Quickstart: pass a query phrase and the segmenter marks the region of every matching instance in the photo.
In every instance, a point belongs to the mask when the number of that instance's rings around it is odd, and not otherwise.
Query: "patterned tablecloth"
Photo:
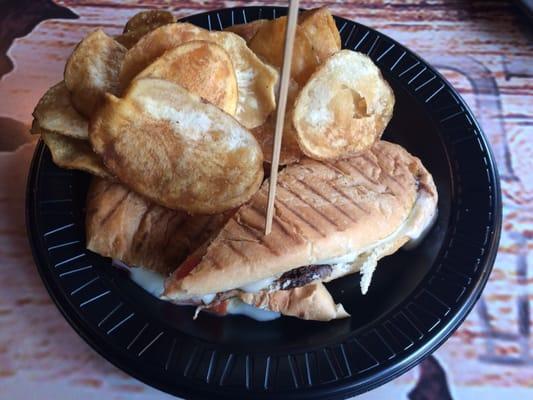
[[[462,94],[476,115],[493,147],[502,180],[504,229],[495,268],[481,300],[462,326],[438,351],[419,366],[392,382],[360,397],[364,399],[533,399],[533,375],[531,321],[531,266],[533,259],[533,33],[532,26],[512,3],[505,1],[417,1],[354,0],[339,2],[303,2],[304,8],[328,4],[335,14],[355,20],[384,32],[416,52],[440,70]],[[264,5],[264,2],[224,1],[130,1],[98,0],[53,2],[45,0],[0,1],[0,376],[0,399],[62,399],[102,397],[112,399],[165,399],[170,397],[126,375],[92,351],[70,327],[52,303],[37,274],[28,247],[24,222],[24,196],[25,178],[35,143],[28,133],[32,110],[40,95],[51,85],[61,79],[65,60],[75,44],[90,30],[100,25],[110,34],[117,33],[129,16],[148,6],[162,7],[182,16],[211,9],[248,4]],[[287,5],[283,1],[272,5]]]

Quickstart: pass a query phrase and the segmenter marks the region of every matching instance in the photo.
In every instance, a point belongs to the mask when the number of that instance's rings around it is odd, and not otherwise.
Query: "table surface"
[[[511,1],[354,1],[302,2],[302,7],[315,7],[328,4],[334,14],[352,19],[382,31],[416,52],[440,70],[462,94],[481,124],[493,147],[502,180],[504,228],[495,267],[481,300],[460,328],[438,351],[419,366],[386,385],[360,397],[364,399],[485,399],[533,399],[533,376],[531,318],[533,295],[530,290],[533,241],[533,110],[533,26]],[[75,44],[89,31],[101,25],[109,35],[117,33],[128,17],[143,9],[156,6],[170,10],[180,17],[211,9],[244,5],[265,5],[261,2],[191,0],[179,2],[157,1],[65,1],[61,2],[19,0],[0,3],[0,183],[0,337],[0,399],[53,398],[57,400],[98,396],[113,399],[166,399],[170,397],[126,375],[98,355],[83,342],[62,317],[51,301],[36,272],[27,241],[24,218],[25,179],[35,143],[28,132],[32,111],[38,99],[47,88],[61,79],[65,60]],[[287,5],[283,1],[268,4]]]

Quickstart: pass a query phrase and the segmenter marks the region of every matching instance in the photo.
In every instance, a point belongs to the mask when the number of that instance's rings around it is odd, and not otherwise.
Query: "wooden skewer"
[[[277,104],[277,108],[275,130],[271,166],[271,171],[269,183],[269,190],[265,229],[265,235],[270,234],[274,215],[274,207],[276,192],[277,179],[279,162],[287,100],[292,61],[293,49],[299,6],[299,0],[290,0],[287,22],[285,41],[283,62],[281,72],[279,94]]]

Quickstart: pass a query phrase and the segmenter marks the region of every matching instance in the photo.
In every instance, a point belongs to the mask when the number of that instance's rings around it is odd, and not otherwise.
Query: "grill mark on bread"
[[[100,225],[104,225],[107,221],[117,210],[120,204],[129,196],[130,192],[126,191],[124,195],[112,206],[108,212],[101,220]]]
[[[273,228],[276,226],[278,226],[281,231],[288,237],[292,240],[296,239],[295,238],[291,233],[279,220],[276,216],[274,216],[273,221]]]
[[[224,268],[224,266],[218,261],[216,257],[207,257],[205,260],[207,260],[212,263],[215,268],[215,269],[219,269],[219,270]],[[193,273],[194,273],[194,269],[190,272]],[[201,261],[202,263],[204,260],[203,258]]]
[[[326,184],[338,193],[344,198],[351,204],[355,207],[362,211],[362,212],[366,214],[370,214],[370,211],[367,210],[363,207],[357,203],[349,196],[341,190],[333,185],[331,182],[327,181],[326,180]]]
[[[266,219],[265,212],[263,212],[267,209],[260,207],[257,206],[255,202],[251,202],[249,205],[249,209],[250,209],[254,211],[262,217],[260,218],[262,218]]]
[[[246,214],[238,214],[240,215],[235,218],[236,222],[240,225],[245,225],[255,230],[260,231],[263,229],[262,226],[254,224],[251,219],[246,217]],[[256,211],[251,208],[248,208],[246,211],[254,213]]]
[[[346,161],[340,160],[334,165],[327,163],[323,163],[331,170],[342,173],[342,175],[353,177],[353,170],[356,170],[359,174],[361,176],[368,181],[374,185],[378,186],[379,182],[376,181],[370,177],[365,173],[357,166],[350,163]],[[341,164],[341,162],[345,164],[344,168]],[[348,168],[345,167],[348,166]]]
[[[284,235],[289,237],[292,238],[292,237],[289,231],[277,220],[275,216],[274,215],[273,222],[273,228],[277,225]],[[251,203],[247,210],[249,210],[256,213],[258,215],[263,219],[266,220],[265,214],[262,211],[265,209],[258,210],[254,203]],[[254,226],[249,222],[251,221],[247,221],[246,223],[256,229],[260,231],[263,229],[263,226],[257,226],[259,227]]]
[[[258,244],[265,248],[273,254],[277,256],[279,256],[279,252],[274,248],[269,245],[268,243],[263,241],[264,237],[261,232],[262,231],[256,231],[246,224],[242,224],[237,222],[237,225],[242,229],[248,233],[254,240],[253,241]],[[227,242],[230,243],[230,241]]]
[[[362,153],[361,158],[363,159],[371,165],[376,168],[380,170],[382,174],[386,175],[388,177],[402,188],[402,190],[406,191],[407,189],[399,180],[387,171],[387,169],[382,167],[379,163],[379,161],[376,163],[372,160],[366,155]],[[394,165],[398,164],[396,160],[394,158],[393,161]]]
[[[182,227],[186,219],[186,217],[178,213],[176,213],[169,218],[167,218],[166,224],[164,238],[165,236],[165,246],[169,246],[169,244],[171,237],[175,237],[177,233]],[[172,231],[172,235],[169,234],[169,227],[171,226],[171,222],[177,218],[181,218],[180,219],[177,224],[173,226]],[[164,216],[165,213],[161,213]],[[164,217],[159,217],[161,219]],[[167,211],[165,212],[170,212],[171,211]]]
[[[339,166],[338,164],[332,164],[328,162],[323,162],[323,165],[327,168],[335,173],[335,175],[338,175],[339,173],[344,176],[347,175],[351,176],[351,173],[346,171]]]
[[[407,191],[408,190],[402,182],[397,178],[393,175],[389,173],[385,170],[384,169],[384,174],[388,177],[400,187],[403,191]]]
[[[242,229],[249,235],[252,237],[254,242],[260,243],[262,236],[259,232],[259,228],[258,230],[255,229],[245,222],[241,223],[241,222],[236,221],[237,225]]]
[[[355,223],[356,221],[350,214],[346,212],[340,207],[335,203],[326,198],[322,193],[314,188],[309,184],[302,180],[296,179],[296,180],[309,190],[318,196],[322,199],[326,201],[335,208],[338,212],[342,214],[351,221]],[[335,189],[334,189],[337,193],[339,191]]]
[[[249,258],[248,257],[245,253],[238,249],[232,241],[227,241],[226,243],[227,247],[241,258],[246,262],[249,262]]]
[[[142,247],[144,243],[144,241],[149,232],[146,230],[144,230],[143,234],[141,239],[138,238],[140,232],[139,228],[144,225],[143,224],[149,213],[154,208],[154,204],[153,203],[149,203],[147,207],[145,209],[142,216],[139,220],[139,223],[135,232],[133,236],[132,243],[135,243],[133,250],[139,252]]]
[[[356,164],[352,164],[347,162],[345,163],[354,169],[365,179],[374,185],[378,186],[380,184],[376,180],[371,177]],[[377,169],[381,172],[383,171],[379,168]]]
[[[305,224],[313,229],[321,235],[319,236],[326,237],[325,233],[320,230],[317,226],[308,221],[299,213],[291,208],[283,201],[277,197],[275,201],[281,205]],[[280,187],[281,189],[285,189],[281,186]],[[304,239],[308,240],[308,237]]]
[[[331,219],[326,215],[308,202],[302,196],[295,192],[289,187],[284,186],[283,183],[279,183],[280,187],[288,191],[305,204],[309,206],[311,210],[321,217],[333,226],[339,229],[343,228],[335,221]],[[328,199],[328,203],[330,203],[329,201]]]
[[[379,164],[368,158],[368,157],[366,154],[362,153],[359,157],[364,160],[369,164],[375,168],[378,169],[382,170],[382,168]],[[372,152],[370,153],[376,157],[378,156]]]
[[[323,161],[322,166],[326,169],[330,171],[336,176],[339,174],[345,175],[344,174],[344,173],[336,168],[335,166],[330,164],[326,161]],[[311,173],[314,173],[314,170],[312,168],[305,166],[305,169]]]

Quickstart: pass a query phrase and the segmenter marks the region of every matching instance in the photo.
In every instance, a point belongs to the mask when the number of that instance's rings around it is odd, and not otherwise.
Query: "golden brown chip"
[[[278,74],[276,70],[263,62],[246,46],[246,42],[240,37],[230,32],[211,32],[188,23],[176,23],[163,26],[147,34],[132,48],[126,54],[120,75],[121,88],[126,88],[133,78],[165,52],[187,42],[195,40],[205,40],[213,42],[224,48],[231,58],[236,75],[238,88],[238,103],[235,117],[241,124],[250,129],[262,124],[275,107],[275,99],[274,88],[278,78]]]
[[[182,211],[171,210],[157,205],[137,194],[118,182],[95,177],[92,181],[87,195],[86,232],[86,245],[88,249],[103,256],[118,259],[132,266],[142,266],[167,276],[178,267],[188,254],[203,244],[219,231],[229,218],[231,214],[218,214],[210,216],[192,216]]]
[[[365,55],[349,50],[342,50],[326,60],[312,76],[296,98],[293,118],[293,122],[301,149],[308,156],[317,159],[331,159],[348,157],[366,149],[379,139],[392,116],[394,101],[393,91],[382,76],[380,71],[370,58]]]
[[[89,118],[106,92],[118,94],[118,76],[123,59],[126,52],[126,48],[100,30],[96,30],[83,39],[77,46],[67,61],[64,74],[65,83],[71,94],[71,98],[75,108],[82,114]]]
[[[312,45],[313,51],[320,64],[330,56],[341,49],[341,38],[334,19],[330,11],[325,7],[305,11],[300,15],[298,23],[299,29],[307,38]]]
[[[79,139],[88,139],[88,123],[87,119],[77,112],[74,108],[71,102],[69,93],[63,81],[49,88],[39,101],[33,112],[33,116],[37,120],[40,127],[49,131],[63,135]]]
[[[249,44],[250,49],[262,59],[276,67],[281,68],[283,57],[285,36],[287,17],[283,16],[274,20],[269,21],[260,27]],[[312,49],[312,44],[298,27],[295,34],[291,71],[291,77],[302,86],[307,79],[317,67],[319,63]]]
[[[180,86],[168,81],[150,78],[134,80],[122,100],[108,94],[104,106],[99,108],[91,122],[89,137],[95,151],[101,155],[106,166],[127,186],[155,202],[168,208],[185,210],[191,213],[218,213],[235,207],[248,200],[259,187],[263,177],[261,149],[252,134],[226,113]]]
[[[296,134],[292,125],[292,114],[287,110],[285,118],[280,156],[279,165],[288,165],[299,161],[303,155],[296,138]],[[255,128],[251,131],[260,145],[264,155],[264,161],[271,164],[272,157],[274,132],[275,128],[275,117],[273,116],[268,118],[264,125]]]
[[[232,62],[227,52],[220,46],[212,42],[202,41],[191,41],[170,50],[165,53],[135,77],[136,79],[148,77],[165,79],[179,84],[191,92],[200,96],[223,110],[229,114],[234,115],[236,110],[238,99],[238,93],[237,82]]]
[[[126,89],[134,77],[167,51],[187,42],[194,40],[205,40],[207,36],[208,31],[188,23],[175,23],[160,27],[150,32],[142,38],[137,44],[127,51],[119,76],[120,86],[123,91]]]
[[[230,55],[235,69],[237,80],[239,98],[235,118],[244,126],[249,129],[256,127],[264,123],[268,117],[275,108],[276,103],[275,96],[275,87],[278,80],[278,73],[275,69],[261,61],[246,45],[245,41],[235,34],[228,32],[212,32],[208,40],[212,40],[223,47]]]
[[[294,87],[303,86],[318,66],[322,62],[329,56],[340,50],[340,37],[332,16],[326,8],[304,11],[300,16],[295,38],[293,59],[291,69],[291,77],[295,82]],[[250,43],[250,48],[266,61],[281,69],[287,18],[281,17],[261,24]],[[288,98],[285,118],[283,138],[280,160],[281,165],[289,164],[297,161],[301,158],[302,154],[297,142],[296,135],[292,122],[293,103],[297,93],[293,89]],[[274,111],[265,123],[252,131],[260,143],[267,161],[271,160],[275,121],[275,113]]]
[[[265,19],[260,19],[247,23],[234,25],[228,27],[223,30],[228,31],[236,34],[240,36],[248,43],[255,35],[259,29],[264,23],[269,21]]]
[[[150,10],[148,11],[144,11],[134,15],[127,23],[122,34],[115,37],[115,40],[128,49],[132,47],[147,33],[161,26],[176,22],[175,18],[170,12],[159,10]]]
[[[123,33],[127,33],[144,29],[148,28],[152,30],[160,26],[176,22],[175,18],[170,12],[162,10],[146,10],[138,13],[131,17],[125,25]]]
[[[34,118],[32,122],[32,124],[30,128],[30,133],[32,134],[39,135],[41,134],[41,130],[39,124],[39,122]]]
[[[293,110],[292,105],[298,92],[298,85],[291,79],[290,81],[287,102],[288,106],[285,114],[282,141],[279,164],[282,165],[287,165],[298,161],[302,158],[303,154],[299,146],[292,120]],[[276,112],[273,112],[264,124],[250,131],[254,134],[262,149],[264,157],[264,161],[270,163],[272,159],[272,155],[275,129]]]
[[[100,177],[109,178],[113,178],[107,170],[103,164],[99,156],[93,152],[89,142],[85,140],[80,140],[65,136],[40,128],[41,137],[50,150],[54,163],[60,167],[70,169],[74,169],[84,171]]]
[[[332,16],[327,8],[307,10],[300,15],[296,32],[291,70],[291,77],[302,87],[320,63],[340,49],[340,36]],[[258,29],[249,45],[254,52],[267,62],[278,68],[282,65],[287,18],[283,16],[263,24]]]
[[[114,37],[114,40],[121,44],[123,46],[127,49],[129,49],[133,47],[144,35],[150,31],[148,30],[137,30],[139,31],[134,31],[126,33],[121,34]]]

